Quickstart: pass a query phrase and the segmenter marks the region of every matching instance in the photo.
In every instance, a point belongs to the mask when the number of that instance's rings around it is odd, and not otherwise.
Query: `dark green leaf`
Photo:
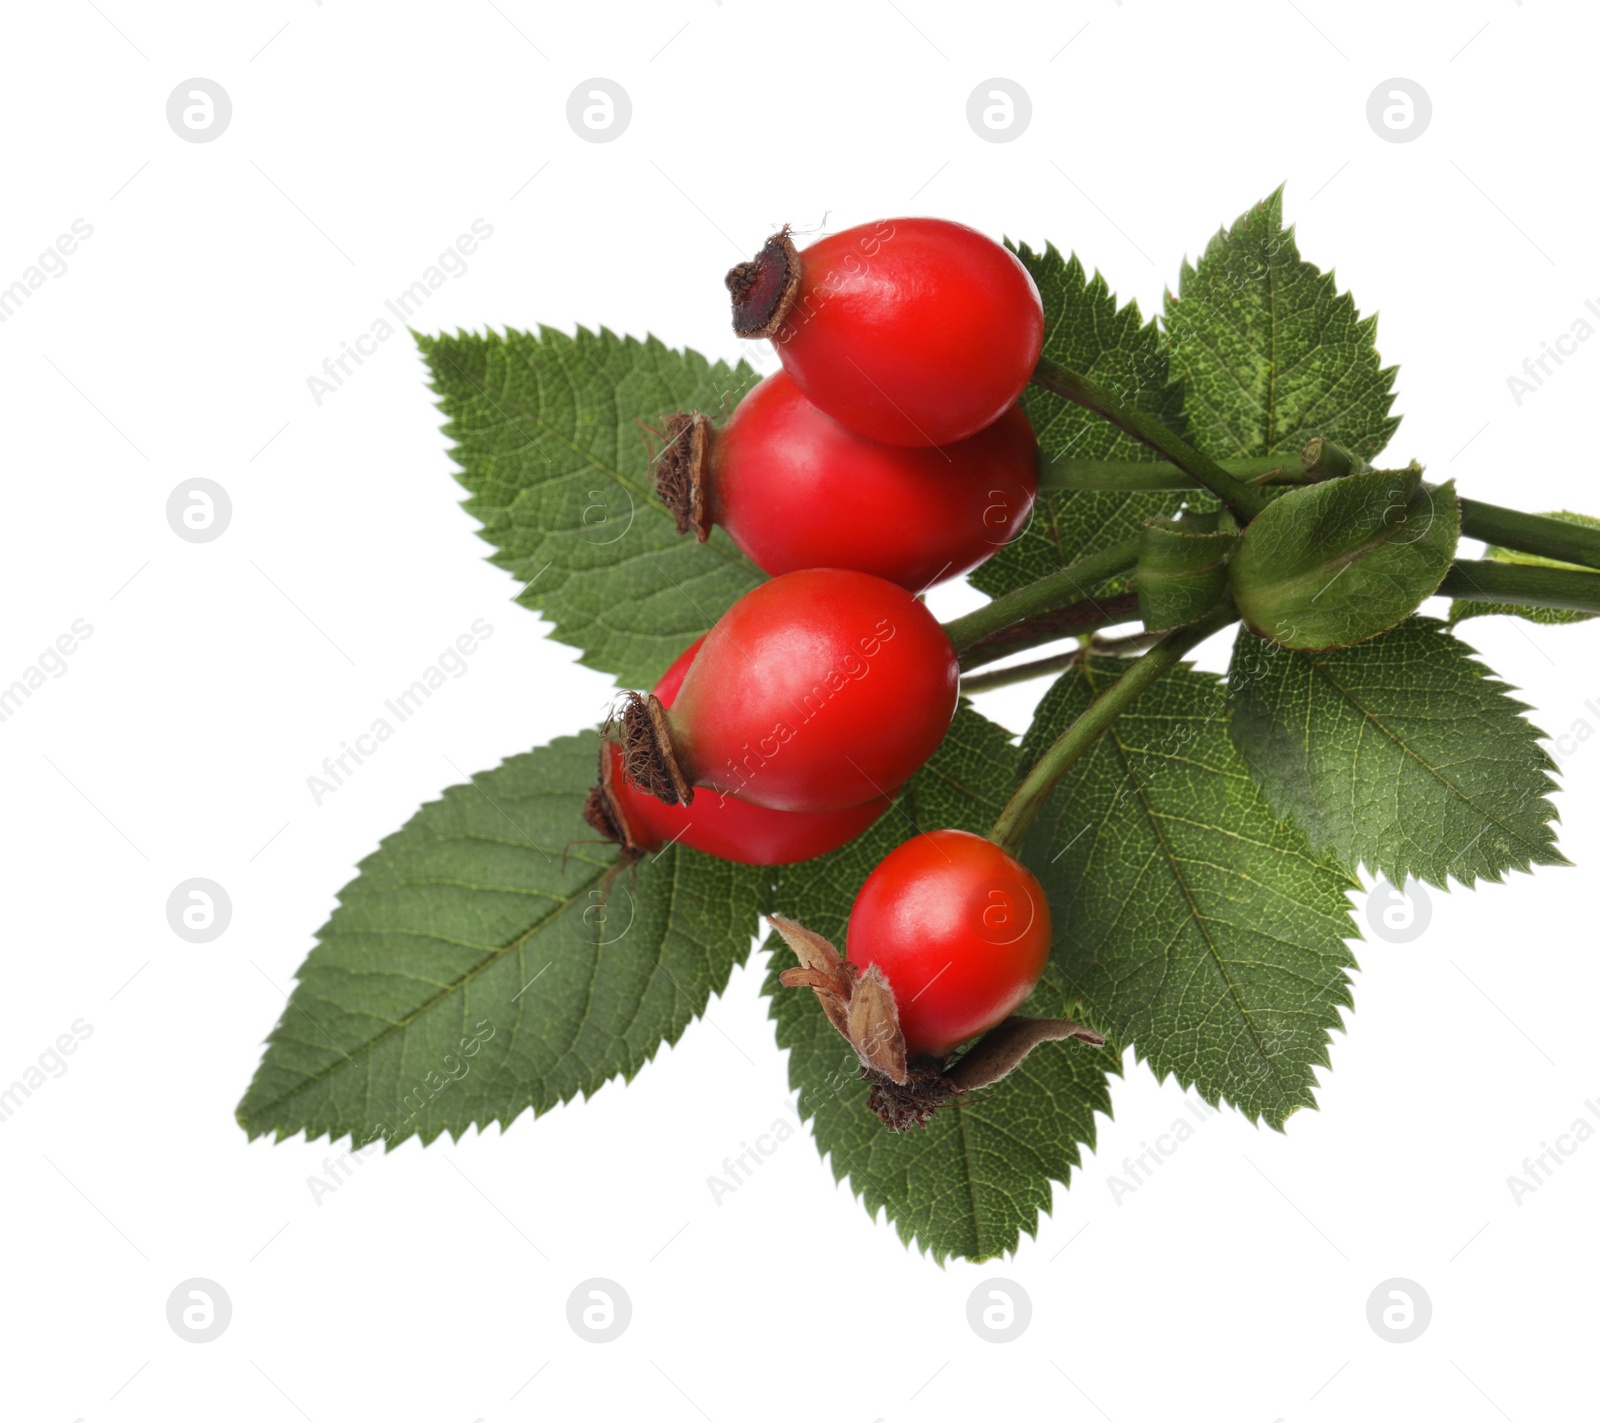
[[[1184,429],[1180,392],[1174,383],[1155,322],[1143,322],[1135,303],[1119,308],[1100,274],[1089,280],[1076,255],[1066,259],[1052,246],[1037,254],[1024,244],[1015,250],[1040,289],[1046,324],[1044,355],[1108,387],[1180,432]],[[1183,493],[1041,492],[1030,526],[1020,537],[968,577],[975,587],[995,597],[1136,535],[1146,518],[1172,515],[1185,503]],[[1098,416],[1030,386],[1021,399],[1040,443],[1042,465],[1054,457],[1080,459],[1155,460],[1154,454]],[[1105,593],[1127,590],[1126,577],[1104,584]]]
[[[1541,608],[1463,600],[1451,601],[1448,621],[1453,626],[1466,619],[1492,614],[1513,615],[1541,625],[1561,625],[1587,621],[1596,614],[1570,609]],[[1485,549],[1484,557],[1493,561],[1587,571],[1580,566],[1497,546],[1491,545]],[[1591,528],[1600,528],[1600,519],[1569,511],[1550,512],[1545,517]]]
[[[688,351],[671,351],[653,337],[642,341],[579,328],[575,337],[542,327],[537,334],[517,332],[416,337],[428,362],[463,484],[471,493],[464,506],[485,525],[480,534],[498,549],[491,559],[525,584],[517,600],[553,621],[556,637],[582,649],[582,663],[617,676],[625,686],[650,687],[688,643],[707,631],[733,601],[765,578],[718,530],[705,546],[677,535],[672,517],[655,497],[650,466],[653,443],[647,430],[673,411],[699,409],[716,417],[730,409],[757,378],[744,362],[732,369]]]
[[[937,1258],[986,1259],[1015,1248],[1022,1233],[1034,1233],[1040,1213],[1050,1210],[1053,1181],[1065,1182],[1095,1138],[1094,1112],[1110,1113],[1108,1074],[1117,1070],[1116,1054],[1077,1043],[1045,1043],[1003,1081],[943,1110],[927,1127],[900,1134],[888,1132],[866,1106],[866,1091],[854,1055],[824,1017],[812,993],[781,988],[776,975],[795,960],[775,935],[766,989],[803,1115],[813,1119],[816,1144],[873,1214],[883,1208],[907,1244],[914,1238]],[[963,705],[945,743],[878,824],[852,845],[820,860],[781,869],[774,907],[846,949],[846,924],[855,893],[882,856],[921,829],[987,830],[1015,785],[1016,753],[1005,732]],[[1022,1011],[1046,1016],[1070,1016],[1072,1005],[1058,978],[1048,975]]]
[[[1255,632],[1287,647],[1316,650],[1355,644],[1398,624],[1436,590],[1450,566],[1458,539],[1461,512],[1452,482],[1436,488],[1423,487],[1419,470],[1374,471],[1288,491],[1250,522],[1229,565],[1229,582],[1243,619]]]
[[[1298,453],[1311,435],[1320,434],[1370,460],[1389,443],[1400,421],[1390,414],[1395,367],[1383,368],[1374,346],[1376,317],[1360,318],[1350,294],[1338,294],[1333,276],[1300,259],[1292,230],[1283,230],[1281,188],[1213,238],[1199,264],[1183,266],[1179,296],[1168,295],[1165,319],[1175,375],[1181,379],[1191,441],[1215,458]]]
[[[1443,888],[1449,875],[1470,887],[1480,876],[1499,881],[1507,870],[1567,863],[1553,845],[1552,760],[1538,744],[1541,733],[1521,715],[1527,708],[1456,638],[1434,619],[1415,617],[1361,645],[1324,653],[1296,653],[1241,634],[1231,675],[1232,735],[1276,814],[1297,824],[1318,852],[1330,852],[1351,868],[1361,862],[1399,886],[1408,874]]]
[[[1276,820],[1226,733],[1223,681],[1180,664],[1143,695],[1063,778],[1026,838],[1023,857],[1049,892],[1056,935],[1055,963],[1086,1006],[1087,1019],[1115,1042],[1131,1042],[1159,1075],[1173,1074],[1214,1104],[1223,1099],[1277,1127],[1297,1107],[1313,1105],[1314,1068],[1327,1064],[1327,1035],[1351,1001],[1346,970],[1355,963],[1343,939],[1354,936],[1346,895],[1357,883],[1316,856],[1298,832]],[[1021,750],[1028,765],[1127,667],[1122,661],[1096,658],[1070,670],[1047,692]]]
[[[298,982],[237,1115],[247,1133],[398,1141],[416,1133],[425,1141],[496,1121],[507,1127],[527,1107],[539,1113],[617,1077],[631,1078],[663,1042],[673,1042],[747,955],[758,912],[762,873],[673,846],[612,881],[616,853],[594,843],[580,811],[595,774],[598,740],[589,732],[513,758],[428,804],[363,862],[298,975]]]

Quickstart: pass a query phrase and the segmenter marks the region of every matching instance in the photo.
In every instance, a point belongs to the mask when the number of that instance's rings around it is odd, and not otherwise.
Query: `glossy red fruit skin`
[[[601,751],[610,763],[605,779],[613,813],[625,823],[629,838],[638,848],[652,853],[673,842],[737,863],[763,866],[799,863],[840,848],[868,828],[890,805],[889,797],[827,812],[790,812],[769,809],[709,791],[696,797],[689,806],[667,805],[628,784],[621,772],[622,749],[614,742],[606,742]],[[675,661],[653,690],[658,699],[669,709],[703,641],[697,638]]]
[[[791,811],[832,810],[876,799],[904,783],[935,750],[947,731],[957,703],[959,671],[953,646],[928,609],[900,585],[848,569],[811,569],[782,575],[756,587],[730,608],[707,635],[666,718],[681,766],[690,783],[736,794],[750,804]]]
[[[1053,932],[1047,900],[1038,880],[1020,863],[989,840],[964,831],[939,830],[917,836],[896,848],[873,870],[854,901],[848,927],[847,958],[861,969],[875,963],[890,983],[909,1052],[945,1056],[960,1043],[998,1024],[1019,1009],[1045,970]]]
[[[783,365],[807,398],[853,431],[882,442],[901,445],[944,445],[966,438],[993,422],[1018,399],[1036,364],[1043,345],[1043,306],[1031,276],[1014,254],[970,227],[938,219],[900,218],[854,228],[822,238],[800,252],[800,288],[772,340]]]
[[[886,445],[852,432],[808,401],[785,371],[768,377],[747,394],[713,442],[709,499],[711,516],[760,567],[774,575],[810,568],[839,567],[871,573],[919,593],[937,581],[962,575],[998,551],[1025,527],[1037,494],[1037,446],[1028,417],[1014,404],[976,435],[941,448]]]

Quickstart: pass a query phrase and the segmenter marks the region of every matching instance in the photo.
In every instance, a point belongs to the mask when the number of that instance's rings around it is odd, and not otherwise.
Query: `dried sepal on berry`
[[[801,283],[800,258],[790,237],[790,227],[786,225],[768,239],[754,259],[734,265],[725,276],[725,283],[732,300],[733,325],[736,335],[748,339],[770,338],[778,332],[795,300]]]
[[[893,998],[885,978],[874,969],[859,977],[855,967],[842,957],[828,940],[795,921],[777,914],[768,919],[799,959],[802,967],[783,971],[779,981],[786,987],[811,987],[830,1022],[849,1043],[867,1071],[900,1085],[908,1080],[905,1042],[899,1026]]]
[[[668,417],[662,431],[662,448],[655,457],[653,467],[657,495],[673,515],[678,535],[693,532],[697,541],[703,543],[709,538],[712,525],[709,494],[711,447],[715,431],[709,419],[700,412],[679,412]]]
[[[948,1067],[948,1078],[963,1092],[990,1086],[1008,1076],[1035,1047],[1047,1041],[1077,1040],[1096,1047],[1104,1046],[1105,1038],[1093,1030],[1070,1020],[1013,1015],[988,1032]]]
[[[898,1085],[904,1085],[909,1079],[906,1042],[899,1024],[895,1001],[887,980],[876,966],[870,966],[856,981],[848,1009],[847,1023],[849,1040],[866,1067]]]
[[[1101,1034],[1070,1020],[1013,1015],[978,1039],[966,1052],[943,1061],[930,1055],[909,1059],[890,984],[875,964],[863,972],[841,956],[827,939],[786,916],[772,915],[768,919],[800,961],[800,967],[783,970],[778,978],[783,987],[812,989],[826,1017],[857,1054],[870,1085],[868,1105],[891,1131],[926,1125],[938,1109],[964,1093],[991,1086],[1010,1074],[1035,1047],[1047,1041],[1077,1040],[1099,1048],[1106,1042]]]
[[[582,812],[583,819],[602,839],[619,846],[619,863],[632,864],[643,856],[645,848],[624,810],[620,789],[617,783],[619,761],[617,757],[607,754],[608,742],[601,740],[597,780],[588,793]]]
[[[801,968],[784,970],[779,977],[784,987],[808,987],[813,989],[830,1023],[843,1035],[848,1036],[848,1004],[854,988],[854,971],[826,939],[785,916],[771,914],[769,921],[799,959]]]
[[[683,771],[667,725],[662,704],[653,693],[645,695],[630,691],[623,694],[622,713],[608,720],[605,731],[620,723],[620,739],[627,778],[633,786],[654,796],[667,805],[691,805],[695,791]]]

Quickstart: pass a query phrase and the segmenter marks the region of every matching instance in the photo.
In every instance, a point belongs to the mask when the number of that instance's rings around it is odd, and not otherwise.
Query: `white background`
[[[1230,1420],[1591,1417],[1598,1138],[1518,1204],[1506,1181],[1600,1097],[1593,878],[1600,855],[1600,742],[1566,741],[1562,845],[1578,866],[1431,899],[1431,923],[1413,942],[1361,945],[1356,1004],[1318,1099],[1280,1135],[1220,1114],[1120,1202],[1111,1178],[1187,1109],[1182,1092],[1131,1061],[1095,1155],[1015,1259],[939,1269],[871,1220],[799,1135],[718,1206],[705,1183],[790,1100],[753,968],[635,1082],[510,1129],[365,1161],[335,1193],[312,1198],[329,1144],[246,1142],[232,1115],[294,973],[356,861],[448,783],[597,718],[612,688],[519,608],[463,511],[418,356],[395,338],[318,406],[306,382],[478,217],[494,234],[415,319],[420,328],[602,324],[733,358],[721,272],[785,220],[809,230],[922,211],[1077,252],[1148,312],[1209,235],[1283,180],[1303,251],[1375,311],[1406,419],[1393,450],[1491,501],[1600,512],[1592,431],[1600,342],[1517,404],[1506,380],[1596,299],[1592,7],[1551,3],[1292,3],[840,4],[376,5],[298,0],[224,7],[73,1],[6,9],[4,285],[80,217],[94,234],[0,329],[6,431],[0,683],[9,683],[79,617],[94,633],[0,731],[7,939],[0,1021],[0,1084],[83,1018],[93,1035],[0,1129],[5,1234],[0,1413],[21,1420],[752,1418]],[[1469,633],[1553,735],[1600,724],[1600,630],[1479,621]],[[305,779],[478,617],[494,627],[469,669],[319,807]],[[167,894],[195,875],[226,886],[234,919],[215,943],[187,944],[167,927]],[[184,543],[166,525],[168,492],[198,476],[227,488],[233,523],[215,543]],[[596,1275],[628,1290],[633,1323],[614,1344],[586,1343],[566,1323],[568,1293]],[[180,142],[164,116],[169,92],[194,75],[225,87],[234,117],[214,143]],[[1366,122],[1367,95],[1393,75],[1425,86],[1434,118],[1414,143],[1382,142]],[[568,93],[594,75],[626,88],[634,117],[615,143],[582,142],[565,120]],[[1034,117],[1014,143],[982,142],[966,122],[967,95],[995,75],[1027,89]],[[995,1275],[1027,1290],[1033,1322],[1014,1344],[986,1343],[966,1323],[968,1294]],[[203,1346],[168,1327],[167,1295],[190,1276],[221,1283],[234,1305],[228,1330]],[[1401,1346],[1368,1327],[1367,1296],[1391,1276],[1417,1281],[1433,1300],[1429,1330]],[[1020,728],[1038,686],[994,696],[984,710]]]

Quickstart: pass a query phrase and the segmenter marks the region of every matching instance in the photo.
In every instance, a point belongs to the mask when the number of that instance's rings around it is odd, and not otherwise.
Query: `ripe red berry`
[[[601,775],[584,808],[585,819],[600,835],[621,845],[628,859],[676,843],[740,864],[775,865],[801,862],[837,849],[868,828],[890,804],[888,796],[835,811],[797,812],[774,810],[717,794],[698,795],[690,805],[668,805],[629,784],[622,772],[623,748],[610,740],[601,745]],[[670,708],[690,666],[705,639],[701,637],[681,654],[653,690],[662,706]]]
[[[771,237],[756,258],[727,273],[737,335],[771,338],[785,368],[808,399],[852,430],[882,442],[903,445],[942,445],[961,440],[990,424],[1018,399],[1036,364],[1044,341],[1041,299],[1030,275],[1013,253],[969,227],[939,219],[913,218],[879,222],[836,233],[797,253],[785,229]]]
[[[852,432],[804,398],[787,372],[777,372],[749,391],[720,432],[702,414],[676,414],[666,423],[666,445],[656,465],[658,492],[676,517],[680,534],[692,529],[703,542],[717,523],[763,570],[775,575],[808,568],[839,567],[871,573],[916,591],[973,569],[1024,528],[1037,492],[1036,444],[1028,417],[1014,404],[976,435],[940,448],[885,445]]]
[[[909,1054],[947,1055],[956,1045],[999,1024],[1022,1005],[1045,970],[1052,939],[1050,912],[1043,889],[1031,872],[990,840],[964,831],[941,830],[919,835],[896,848],[871,873],[855,899],[848,926],[847,957],[862,971],[875,963],[890,984]]]
[[[750,804],[790,811],[825,811],[876,799],[904,783],[934,751],[947,731],[957,702],[959,669],[952,643],[924,605],[899,585],[852,570],[814,569],[782,575],[756,587],[729,609],[706,637],[670,709],[658,699],[630,695],[622,727],[628,779],[668,803],[691,801],[696,784],[738,795]]]

